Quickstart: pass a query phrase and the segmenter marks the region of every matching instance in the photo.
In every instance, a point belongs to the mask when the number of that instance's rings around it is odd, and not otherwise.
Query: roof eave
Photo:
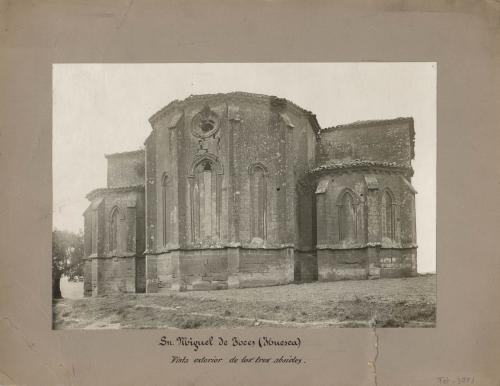
[[[91,201],[96,198],[111,192],[116,192],[137,191],[144,190],[145,186],[145,185],[141,184],[139,185],[134,185],[118,187],[111,187],[97,188],[89,192],[85,197],[89,200]]]

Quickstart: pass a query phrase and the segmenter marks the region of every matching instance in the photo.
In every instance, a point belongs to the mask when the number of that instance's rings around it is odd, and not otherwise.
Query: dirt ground
[[[126,294],[94,298],[70,299],[55,300],[53,308],[54,329],[152,328],[205,328],[250,327],[323,327],[331,326],[346,327],[434,327],[436,318],[436,275],[423,275],[409,278],[293,284],[281,286],[213,291],[168,292],[160,294]]]

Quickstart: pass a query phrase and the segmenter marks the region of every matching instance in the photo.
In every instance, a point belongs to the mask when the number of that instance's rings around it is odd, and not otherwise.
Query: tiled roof
[[[412,172],[412,168],[408,166],[399,164],[395,162],[384,162],[378,161],[360,160],[356,160],[336,161],[331,161],[324,164],[316,167],[308,171],[309,174],[317,173],[322,171],[335,170],[351,169],[362,168],[383,168],[399,170]]]
[[[144,189],[144,184],[140,184],[138,185],[121,186],[115,187],[98,188],[93,190],[86,195],[86,199],[92,200],[96,197],[109,192],[123,192],[136,190],[140,190]]]
[[[393,119],[373,120],[369,120],[357,121],[350,123],[333,126],[322,129],[321,132],[325,132],[329,131],[347,129],[352,128],[356,128],[372,126],[377,126],[381,125],[394,123],[405,122],[413,123],[413,117],[398,117]]]
[[[114,153],[108,154],[104,154],[105,158],[107,158],[119,156],[126,156],[135,154],[139,153],[143,153],[146,151],[143,149],[136,149],[138,150],[127,151]]]

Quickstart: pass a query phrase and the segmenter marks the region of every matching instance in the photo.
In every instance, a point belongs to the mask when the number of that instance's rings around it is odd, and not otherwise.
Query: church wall
[[[310,126],[305,118],[288,113],[296,126],[291,128],[282,117],[280,110],[269,106],[268,102],[245,100],[232,100],[228,105],[224,99],[213,98],[209,100],[194,100],[165,114],[152,123],[155,131],[157,162],[156,182],[160,180],[163,169],[169,169],[171,175],[177,168],[177,176],[179,200],[178,209],[179,229],[183,229],[182,219],[185,218],[187,232],[179,232],[179,236],[184,233],[188,235],[187,245],[193,243],[189,238],[191,233],[189,177],[194,160],[201,158],[205,154],[212,154],[221,165],[222,171],[220,178],[220,205],[218,209],[220,218],[219,240],[223,243],[238,242],[249,244],[252,240],[250,210],[249,166],[255,163],[264,165],[268,173],[268,241],[273,244],[294,243],[296,223],[294,211],[297,201],[295,190],[296,179],[312,164],[314,155],[314,146],[303,147],[304,141],[311,142],[315,139]],[[193,135],[193,119],[207,104],[214,113],[218,114],[219,128],[212,136],[206,138]],[[172,128],[172,119],[177,113],[182,116]],[[288,211],[281,212],[279,207],[287,207]],[[161,190],[157,186],[156,192],[157,198]],[[172,141],[177,141],[177,147],[172,146]],[[157,209],[156,213],[157,219],[161,211]],[[228,113],[232,108],[236,113]]]
[[[186,214],[185,198],[188,193],[188,175],[185,171],[186,164],[190,164],[191,160],[186,154],[189,145],[186,143],[185,120],[179,111],[174,111],[174,121],[170,114],[153,126],[157,128],[156,142],[156,157],[157,163],[156,178],[157,182],[156,197],[157,241],[156,246],[157,250],[164,251],[177,248],[181,245],[185,245],[187,241],[186,236]],[[163,221],[163,192],[162,179],[167,175],[166,222]],[[167,228],[165,234],[167,240],[164,240],[164,224]]]
[[[381,249],[379,257],[381,271],[380,272],[380,277],[396,277],[413,276],[417,274],[416,257],[416,248],[407,248],[405,249]]]
[[[368,276],[368,248],[360,248],[358,249],[342,249],[332,250],[326,249],[317,251],[318,261],[318,279],[321,281],[348,280],[357,280],[366,279]]]
[[[92,259],[91,261],[90,259],[91,278],[92,296],[96,296],[100,295],[98,289],[98,285],[103,276],[99,274],[98,266],[99,264],[99,259]]]
[[[324,193],[316,194],[317,200],[321,200],[322,211],[318,211],[318,229],[322,228],[317,241],[318,246],[341,248],[346,248],[363,245],[366,241],[365,206],[366,184],[364,180],[364,175],[359,173],[345,173],[325,176],[320,179],[329,185]],[[344,241],[340,241],[339,222],[339,208],[341,195],[346,191],[350,192],[357,203],[357,235],[354,240]]]
[[[197,280],[214,282],[227,281],[228,265],[238,266],[246,261],[246,255],[226,252],[215,253],[211,248],[240,245],[250,248],[267,257],[273,254],[286,265],[289,258],[278,250],[266,250],[287,245],[300,247],[309,250],[313,249],[315,241],[312,228],[306,223],[312,223],[310,210],[315,206],[307,196],[305,200],[296,192],[297,181],[314,162],[315,136],[307,119],[296,112],[284,113],[284,106],[266,101],[242,100],[232,100],[228,103],[223,99],[213,98],[207,101],[203,99],[172,107],[169,111],[153,120],[156,166],[147,167],[155,176],[156,211],[151,217],[156,217],[155,230],[155,257],[147,258],[148,275],[157,275],[151,281],[157,281],[159,288],[170,285],[172,264],[166,253],[171,248],[181,248],[179,263],[180,276],[186,279],[188,287],[192,286],[191,281],[195,282],[194,288],[198,287]],[[217,234],[213,241],[198,241],[194,244],[191,192],[193,160],[200,159],[206,154],[210,154],[220,168],[212,189],[218,189],[216,209],[218,214]],[[256,237],[252,204],[252,165],[258,165],[265,170],[265,238]],[[176,210],[169,224],[177,220],[178,242],[163,246],[158,242],[163,236],[161,177],[165,174],[177,188],[175,192],[168,189],[171,204]],[[218,130],[209,137],[193,135],[193,123],[197,116],[207,106],[218,115]],[[269,280],[280,282],[284,280],[268,270]],[[302,217],[295,215],[300,198],[303,204]],[[146,160],[153,145],[146,145]],[[299,235],[298,229],[304,229],[304,238]],[[293,280],[293,274],[286,277],[287,281]],[[205,264],[200,257],[203,252]],[[193,252],[184,249],[199,249]],[[256,273],[265,276],[266,272]],[[309,208],[309,217],[305,213]],[[311,275],[305,271],[304,276]]]
[[[319,182],[325,189],[316,191],[318,211],[317,215],[319,232],[318,237],[317,263],[318,267],[318,280],[323,281],[346,280],[359,280],[368,278],[369,266],[369,252],[366,246],[368,229],[367,190],[364,173],[346,172],[344,173],[334,173],[320,177]],[[345,240],[341,238],[341,234],[346,232],[347,224],[342,225],[339,217],[343,202],[342,199],[346,193],[350,194],[356,207],[354,222],[351,233],[356,233],[353,237]]]
[[[179,270],[181,274],[181,278],[180,285],[182,290],[196,290],[219,289],[227,288],[228,268],[228,257],[226,249],[214,249],[212,250],[196,250],[182,251],[179,258]]]
[[[145,182],[145,204],[146,208],[145,212],[146,228],[146,232],[145,246],[147,251],[152,251],[155,249],[156,235],[156,212],[157,208],[156,201],[156,150],[155,131],[153,131],[145,142],[145,171],[146,175]]]
[[[89,257],[92,253],[92,208],[91,210],[92,205],[91,205],[86,209],[84,213],[84,257]]]
[[[92,296],[92,260],[88,259],[84,261],[84,270],[83,268],[84,274],[84,296],[87,297]]]
[[[400,216],[401,222],[400,226],[401,232],[401,243],[405,245],[416,244],[416,223],[415,200],[415,194],[406,186],[402,186],[401,190],[400,203]]]
[[[146,258],[143,256],[136,256],[135,259],[135,289],[137,293],[145,293],[146,291]]]
[[[396,163],[409,166],[413,155],[413,120],[399,119],[383,122],[359,123],[323,130],[320,141],[312,126],[314,121],[308,114],[285,100],[273,97],[234,95],[221,95],[191,97],[182,102],[176,101],[149,119],[154,130],[145,143],[145,151],[108,155],[108,183],[111,187],[145,184],[145,193],[107,190],[104,201],[93,203],[85,215],[85,223],[94,233],[90,240],[86,229],[85,250],[95,251],[85,265],[86,294],[102,295],[111,292],[154,292],[170,290],[201,290],[285,284],[296,281],[359,279],[410,275],[416,273],[414,189],[397,174],[390,174],[385,170],[337,170],[315,177],[308,174],[309,169],[325,162],[360,159]],[[394,201],[394,239],[382,238],[381,197],[388,188]],[[118,247],[111,251],[109,238],[112,210],[119,207],[120,215],[117,225]],[[344,192],[350,192],[356,209],[352,213],[343,209],[352,207],[339,201]],[[367,187],[367,174],[374,185]],[[323,186],[323,191],[316,190],[317,183]]]
[[[251,232],[251,207],[250,180],[248,170],[250,165],[259,163],[265,166],[267,170],[267,199],[268,203],[267,220],[267,234],[266,245],[271,246],[294,245],[298,248],[302,248],[298,222],[303,219],[296,216],[298,202],[297,183],[314,160],[314,134],[310,125],[303,115],[286,108],[278,102],[272,101],[268,104],[260,105],[254,102],[239,103],[239,115],[242,121],[236,127],[234,138],[236,150],[234,178],[237,189],[239,206],[240,240],[245,246],[252,242],[253,236]],[[303,248],[311,247],[311,231],[309,227],[306,237]]]
[[[415,244],[414,233],[414,221],[415,217],[414,208],[414,194],[410,189],[403,181],[401,175],[384,173],[377,173],[372,175],[378,180],[379,188],[373,193],[376,193],[377,202],[374,204],[378,206],[378,211],[381,210],[381,199],[385,190],[389,190],[393,195],[395,206],[394,217],[395,215],[395,240],[393,241],[383,238],[381,234],[382,230],[381,223],[377,224],[378,235],[378,239],[382,244],[382,248],[387,247],[402,247]]]
[[[158,263],[159,259],[157,255],[148,253],[145,256],[146,289],[146,293],[154,293],[158,292],[159,288],[158,267]]]
[[[317,255],[316,251],[304,252],[296,250],[294,253],[294,282],[310,282],[318,280],[318,264]]]
[[[136,204],[134,216],[135,216],[135,251],[137,256],[142,256],[146,248],[145,231],[145,221],[146,223],[145,214],[145,197],[144,192],[141,191],[140,193],[136,193]],[[133,207],[129,207],[128,210],[129,213],[135,209]],[[129,221],[132,220],[132,216],[129,216]]]
[[[296,209],[296,215],[295,220],[297,224],[296,227],[297,230],[295,240],[295,246],[298,251],[311,251],[316,249],[317,239],[317,220],[316,199],[313,186],[307,186],[303,188],[299,185],[297,188],[297,193],[296,198],[297,202]]]
[[[323,207],[317,210],[318,222],[318,245],[332,245],[338,248],[346,248],[352,246],[340,241],[339,224],[339,212],[338,207],[340,196],[347,188],[353,193],[355,198],[359,200],[358,209],[359,213],[358,236],[354,244],[359,245],[368,242],[382,242],[384,247],[392,247],[414,243],[414,193],[404,184],[401,175],[366,170],[368,171],[336,174],[321,177],[319,180],[329,184],[325,193],[316,194],[316,204]],[[389,190],[393,196],[396,206],[394,214],[395,218],[396,244],[387,240],[382,240],[380,219],[381,197],[385,190]],[[365,175],[376,179],[379,186],[375,189],[366,189]]]
[[[413,119],[404,118],[373,123],[368,122],[366,123],[361,122],[329,129],[323,130],[321,136],[317,149],[318,153],[318,165],[333,160],[338,161],[360,159],[385,162],[395,162],[401,165],[405,165],[410,166],[410,162],[413,157],[412,136]]]
[[[179,187],[184,184],[179,184],[178,171],[178,155],[179,129],[174,128],[162,128],[157,130],[155,138],[156,144],[156,167],[154,180],[156,189],[156,203],[155,207],[156,211],[155,217],[157,220],[155,226],[155,246],[156,250],[161,251],[173,248],[177,248],[179,244],[179,228],[178,224],[179,214]],[[163,208],[165,202],[167,208]],[[164,221],[164,213],[166,217]]]
[[[329,281],[355,279],[358,280],[372,277],[372,268],[368,267],[371,261],[370,253],[374,253],[375,257],[377,273],[374,275],[379,278],[413,276],[417,274],[417,254],[415,248],[392,248],[366,247],[358,249],[328,250],[318,250],[318,279],[321,281]]]
[[[318,278],[323,281],[350,279],[360,279],[370,277],[396,277],[416,274],[416,251],[414,244],[414,197],[412,190],[402,179],[401,175],[371,170],[362,172],[340,173],[332,173],[319,178],[319,184],[328,184],[326,188],[317,190],[318,222]],[[355,241],[340,241],[338,200],[347,187],[361,200],[358,206],[359,214],[358,236]],[[387,189],[393,197],[394,229],[394,239],[389,239],[382,235],[382,196]],[[368,189],[365,178],[367,175],[375,184]]]
[[[274,249],[220,248],[222,249],[205,249],[176,251],[154,255],[158,284],[155,292],[166,289],[185,290],[203,290],[224,289],[229,287],[232,275],[232,287],[239,288],[257,286],[285,284],[294,281],[294,253],[292,248]],[[312,254],[304,259],[310,276],[304,275],[305,280],[314,277],[313,267],[316,265]],[[237,265],[231,269],[231,264]]]
[[[399,175],[393,174],[388,174],[378,173],[373,175],[378,180],[379,187],[376,191],[376,203],[374,203],[378,208],[378,217],[379,217],[377,241],[381,243],[382,248],[389,247],[401,247],[401,213],[400,209],[401,199],[401,180]],[[395,237],[393,241],[382,236],[383,229],[382,222],[382,197],[385,191],[388,191],[393,195],[395,207],[394,213],[395,231]]]
[[[170,289],[177,283],[178,279],[178,252],[174,252],[167,253],[161,253],[155,256],[158,282],[158,291],[162,291],[164,289]]]
[[[107,187],[119,187],[135,185],[141,185],[144,183],[145,169],[144,153],[143,149],[138,151],[128,152],[107,155]]]
[[[103,295],[114,292],[140,292],[145,290],[145,261],[141,256],[144,249],[144,206],[143,193],[135,191],[117,191],[110,190],[103,192],[103,196],[95,198],[96,208],[85,213],[87,218],[85,232],[87,239],[87,243],[91,249],[84,267],[84,280],[85,294]],[[112,217],[116,210],[116,247],[111,251],[111,227]],[[139,258],[135,258],[138,254]]]
[[[142,253],[144,249],[144,214],[143,193],[138,193],[134,191],[126,192],[114,192],[112,191],[106,194],[105,201],[104,232],[105,254],[115,256],[128,256]],[[118,242],[116,251],[110,251],[110,229],[112,212],[116,207],[118,210]]]
[[[238,275],[239,283],[240,288],[264,286],[277,285],[291,283],[294,279],[294,252],[292,248],[284,248],[286,249],[274,250],[241,249],[239,259],[240,263]]]
[[[188,219],[191,215],[188,211],[187,203],[186,199],[190,193],[189,189],[188,178],[185,166],[192,162],[185,153],[185,148],[186,138],[189,134],[185,128],[186,124],[185,116],[181,116],[176,124],[176,129],[172,130],[176,136],[170,135],[171,141],[175,140],[175,156],[176,160],[171,159],[169,162],[176,167],[172,172],[172,184],[177,184],[177,188],[174,193],[174,199],[177,204],[175,210],[170,210],[171,225],[174,232],[172,246],[187,247],[189,240]],[[177,220],[177,224],[173,223]]]
[[[267,109],[260,109],[256,106],[250,105],[240,105],[239,113],[242,121],[235,130],[234,141],[235,152],[234,165],[234,178],[239,205],[233,209],[238,212],[239,226],[239,241],[244,245],[250,245],[255,235],[252,234],[252,215],[249,167],[258,163],[264,166],[267,172],[266,182],[267,188],[267,210],[266,217],[267,229],[266,245],[276,246],[286,242],[284,234],[285,220],[283,213],[280,208],[286,205],[286,165],[284,141],[284,128],[278,118]]]
[[[226,159],[227,155],[221,144],[221,139],[225,134],[225,119],[227,107],[222,101],[211,101],[208,106],[205,101],[197,101],[184,107],[184,123],[178,128],[179,132],[178,137],[180,141],[179,146],[182,150],[183,164],[179,163],[178,174],[180,189],[183,195],[178,198],[183,201],[183,216],[185,220],[182,225],[185,232],[185,245],[194,248],[202,248],[223,243],[227,237],[227,221],[224,216],[223,203],[227,202],[227,168]],[[195,119],[206,106],[216,116],[213,134],[209,136],[195,123]],[[202,200],[203,194],[210,195],[211,209],[212,216],[205,219],[192,207],[195,203],[195,196]],[[195,187],[203,173],[199,170],[204,167],[206,161],[209,165],[210,185],[206,185],[207,192],[196,193]],[[198,226],[193,223],[196,219],[195,213],[200,215]],[[202,185],[198,185],[201,190]],[[195,228],[199,230],[198,234]]]
[[[380,277],[396,277],[416,275],[417,271],[416,261],[417,255],[415,229],[414,194],[407,184],[405,184],[401,176],[395,175],[382,174],[376,176],[380,184],[379,197],[380,199],[385,189],[389,189],[394,195],[396,205],[395,208],[395,229],[396,233],[394,241],[384,238],[381,234],[381,246],[378,250],[378,257],[380,268]]]
[[[96,259],[98,262],[98,295],[102,295],[119,292],[136,292],[136,276],[135,257],[129,257],[127,258],[119,257],[113,258],[104,258]]]
[[[302,114],[297,114],[294,110],[287,114],[295,128],[288,131],[293,147],[290,151],[293,158],[291,168],[293,176],[294,190],[294,212],[291,212],[290,221],[295,221],[295,226],[291,236],[296,249],[303,251],[310,251],[316,248],[316,201],[314,193],[314,187],[309,185],[306,176],[307,171],[314,167],[316,154],[316,135],[313,130],[310,122],[308,118]]]

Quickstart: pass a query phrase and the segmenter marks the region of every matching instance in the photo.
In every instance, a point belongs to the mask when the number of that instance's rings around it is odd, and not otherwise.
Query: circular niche
[[[215,134],[219,129],[219,118],[216,112],[212,111],[207,104],[200,112],[195,115],[192,121],[192,134],[197,137],[202,138],[206,138],[211,136]]]

